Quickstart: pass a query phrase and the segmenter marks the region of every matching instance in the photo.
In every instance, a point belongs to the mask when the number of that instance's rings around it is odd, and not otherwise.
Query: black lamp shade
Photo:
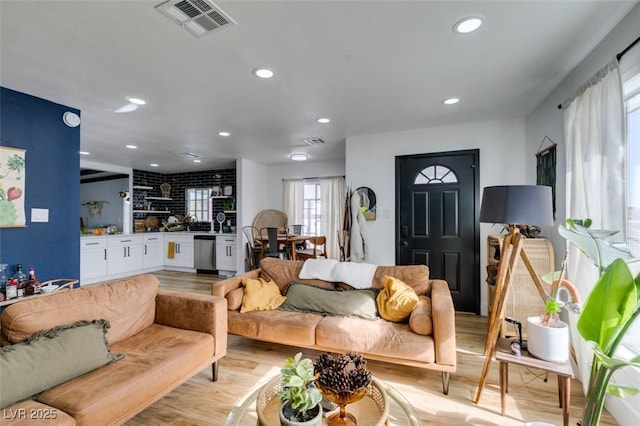
[[[524,225],[553,226],[552,197],[551,187],[539,185],[514,185],[512,186],[494,186],[484,187],[480,213],[480,222],[489,223],[498,223],[514,225]]]

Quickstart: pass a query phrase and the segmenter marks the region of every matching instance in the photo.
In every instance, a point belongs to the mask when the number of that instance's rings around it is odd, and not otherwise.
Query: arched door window
[[[414,180],[414,184],[433,184],[456,183],[459,181],[454,171],[445,166],[439,165],[432,165],[427,167],[421,171],[417,174]]]

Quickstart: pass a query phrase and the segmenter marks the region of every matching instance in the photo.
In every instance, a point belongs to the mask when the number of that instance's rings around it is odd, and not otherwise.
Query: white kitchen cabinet
[[[132,235],[127,235],[116,238],[109,238],[107,241],[107,271],[108,275],[112,275],[125,274],[132,271],[141,269],[143,264],[143,241],[142,236]]]
[[[98,237],[96,238],[85,237],[81,239],[80,262],[80,281],[81,285],[87,283],[85,282],[99,279],[107,275],[107,243],[106,239]]]
[[[237,243],[236,236],[225,236],[223,235],[216,235],[216,268],[218,271],[219,275],[228,276],[236,274],[236,251]]]
[[[158,235],[143,235],[144,242],[143,259],[143,266],[145,270],[152,269],[161,269],[163,265],[163,237],[158,232]]]
[[[193,235],[172,235],[168,233],[164,235],[164,250],[163,257],[165,266],[172,267],[188,268],[193,269],[194,267],[194,244]],[[173,246],[173,250],[169,250],[171,246]],[[171,252],[174,254],[170,257]]]

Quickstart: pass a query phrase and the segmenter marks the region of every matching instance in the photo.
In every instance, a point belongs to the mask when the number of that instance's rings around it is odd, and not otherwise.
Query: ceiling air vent
[[[306,144],[312,146],[310,145],[324,144],[325,142],[323,139],[319,138],[308,138],[303,140]]]
[[[154,7],[172,20],[197,37],[235,25],[237,23],[211,1],[207,0],[169,0]]]

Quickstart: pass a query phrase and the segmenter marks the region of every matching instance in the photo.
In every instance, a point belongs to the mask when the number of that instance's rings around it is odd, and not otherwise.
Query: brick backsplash
[[[146,190],[147,196],[162,197],[160,185],[168,182],[171,186],[170,196],[173,200],[151,200],[152,206],[162,209],[166,207],[173,214],[185,214],[186,208],[185,192],[187,188],[209,188],[216,185],[222,187],[230,185],[233,187],[233,194],[235,198],[236,188],[236,169],[226,169],[170,174],[165,174],[133,169],[133,186],[148,186],[154,189]],[[213,214],[223,210],[224,199],[213,199]],[[209,221],[192,226],[191,230],[210,230],[210,225]],[[235,215],[227,215],[233,227],[237,224]],[[147,216],[143,214],[134,214],[134,219],[141,219]],[[134,189],[134,196],[132,202],[136,203],[136,195],[142,191]],[[160,219],[166,219],[167,215],[157,214]]]

